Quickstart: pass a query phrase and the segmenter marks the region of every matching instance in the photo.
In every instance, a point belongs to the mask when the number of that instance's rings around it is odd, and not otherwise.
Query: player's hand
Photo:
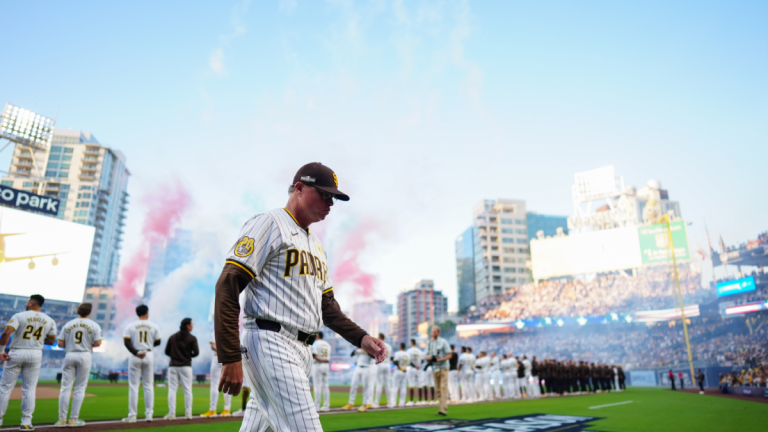
[[[138,358],[143,359],[145,358],[146,354],[145,352],[138,352],[137,355]]]
[[[242,361],[237,361],[239,362],[227,363],[222,366],[220,382],[219,381],[218,391],[235,396],[239,395],[243,382],[243,376]]]
[[[384,345],[384,342],[378,339],[374,338],[369,335],[365,335],[362,340],[361,344],[361,348],[376,359],[376,364],[380,363],[385,359],[386,355],[386,349]]]
[[[5,353],[1,353],[3,354],[0,354],[0,362],[4,362],[10,359],[10,358],[9,354]]]

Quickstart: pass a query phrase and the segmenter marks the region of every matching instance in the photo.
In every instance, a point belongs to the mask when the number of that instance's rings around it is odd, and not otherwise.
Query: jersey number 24
[[[42,327],[38,327],[36,331],[34,325],[27,325],[25,329],[25,331],[22,336],[23,339],[30,340],[33,335],[38,342],[42,336]]]

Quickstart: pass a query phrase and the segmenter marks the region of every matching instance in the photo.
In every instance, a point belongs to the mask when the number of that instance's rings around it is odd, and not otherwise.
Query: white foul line
[[[590,407],[588,408],[591,409],[601,409],[599,408],[614,406],[626,404],[633,403],[633,401],[623,401],[625,402],[620,402],[611,404],[601,405]]]

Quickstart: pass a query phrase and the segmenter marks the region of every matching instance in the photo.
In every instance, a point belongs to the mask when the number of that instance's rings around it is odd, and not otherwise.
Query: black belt
[[[282,325],[279,323],[274,321],[262,319],[256,319],[256,323],[260,329],[276,332],[280,332]],[[312,345],[315,341],[318,335],[314,334],[309,334],[302,331],[298,329],[297,337],[297,341],[301,342],[307,345]]]

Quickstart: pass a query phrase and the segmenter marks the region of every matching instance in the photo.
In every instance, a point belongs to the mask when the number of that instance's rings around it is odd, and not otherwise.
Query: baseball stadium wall
[[[606,272],[639,268],[644,266],[670,263],[671,257],[667,229],[665,223],[638,227],[634,226],[545,238],[530,240],[533,280],[541,280],[557,277]],[[691,260],[685,221],[679,220],[670,224],[675,252],[675,256],[678,262],[687,262]]]

